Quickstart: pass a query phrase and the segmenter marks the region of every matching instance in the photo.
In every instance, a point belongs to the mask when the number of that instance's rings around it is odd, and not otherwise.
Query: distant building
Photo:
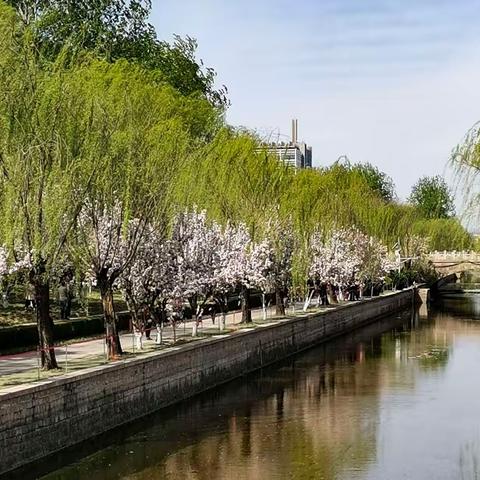
[[[306,143],[298,141],[298,120],[292,120],[292,137],[290,142],[271,143],[266,145],[269,152],[274,153],[286,164],[298,169],[305,168],[312,168],[312,147],[308,146]]]

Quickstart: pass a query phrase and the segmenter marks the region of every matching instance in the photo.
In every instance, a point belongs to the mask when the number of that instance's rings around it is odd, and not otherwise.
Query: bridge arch
[[[464,276],[466,272],[472,272],[477,273],[480,277],[480,253],[468,251],[450,251],[452,252],[447,251],[441,252],[436,251],[430,253],[428,257],[438,274],[444,277],[455,273],[460,280]]]

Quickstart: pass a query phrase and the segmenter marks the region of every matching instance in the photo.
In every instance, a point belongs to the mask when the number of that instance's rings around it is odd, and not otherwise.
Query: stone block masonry
[[[310,347],[335,336],[348,332],[360,326],[413,305],[415,290],[409,289],[385,296],[343,306],[334,310],[288,319],[247,331],[196,341],[190,344],[144,355],[140,357],[68,374],[54,379],[0,391],[0,476],[16,468],[88,439],[161,408],[170,405]]]

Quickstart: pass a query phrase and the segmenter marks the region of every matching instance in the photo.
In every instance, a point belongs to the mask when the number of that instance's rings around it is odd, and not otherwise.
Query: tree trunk
[[[49,370],[58,368],[54,349],[53,322],[50,313],[49,282],[36,277],[34,280],[35,295],[36,303],[36,309],[37,325],[41,358],[41,363],[42,369]]]
[[[198,333],[198,325],[199,325],[197,316],[195,316],[195,319],[192,326],[192,337],[196,337]]]
[[[105,324],[108,359],[111,360],[117,359],[123,353],[118,333],[116,316],[114,307],[112,286],[107,279],[100,279],[99,284],[101,297]]]
[[[241,323],[251,323],[252,319],[251,315],[250,300],[250,289],[245,286],[242,286],[240,295],[241,301],[241,306],[242,318]]]
[[[280,288],[276,287],[275,292],[275,298],[276,312],[275,312],[277,316],[285,316],[285,306],[283,300],[282,290]]]
[[[267,311],[266,300],[266,296],[264,292],[262,292],[262,302],[263,320],[266,321],[267,319]]]
[[[219,321],[219,330],[221,331],[225,330],[226,326],[226,318],[228,311],[228,296],[225,294],[217,294],[217,295],[213,297],[215,302],[218,307],[221,314],[221,318]]]
[[[307,297],[306,297],[304,305],[303,310],[305,313],[307,311],[310,305],[312,298],[314,294],[314,290],[311,290],[313,291],[307,293]]]
[[[153,317],[155,321],[155,324],[157,332],[156,340],[155,344],[162,344],[163,342],[163,330],[166,318],[166,316],[165,307],[162,307],[161,310],[154,308],[156,307],[151,307],[151,312],[153,312]]]
[[[198,299],[196,295],[189,298],[189,302],[192,312],[192,318],[193,322],[192,329],[192,337],[196,337],[198,333],[198,328],[200,323],[203,322],[203,310],[199,304]]]

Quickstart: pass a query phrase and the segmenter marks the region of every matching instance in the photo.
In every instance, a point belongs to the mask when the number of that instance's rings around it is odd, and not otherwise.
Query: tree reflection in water
[[[44,480],[182,479],[191,480],[236,479],[340,479],[393,478],[392,474],[383,477],[395,466],[399,473],[406,469],[409,462],[415,464],[415,458],[396,460],[396,465],[382,465],[387,456],[392,434],[385,425],[386,413],[391,408],[414,408],[417,389],[421,390],[425,381],[442,382],[451,358],[450,353],[460,335],[480,337],[480,323],[461,321],[441,312],[424,318],[407,313],[386,319],[244,378],[240,379],[121,429],[95,442],[77,447],[56,457],[58,463],[42,462],[36,471],[51,471]],[[425,352],[442,352],[433,354],[426,363]],[[465,464],[470,449],[461,456]],[[454,468],[460,473],[457,455]],[[35,478],[27,473],[20,478]]]

